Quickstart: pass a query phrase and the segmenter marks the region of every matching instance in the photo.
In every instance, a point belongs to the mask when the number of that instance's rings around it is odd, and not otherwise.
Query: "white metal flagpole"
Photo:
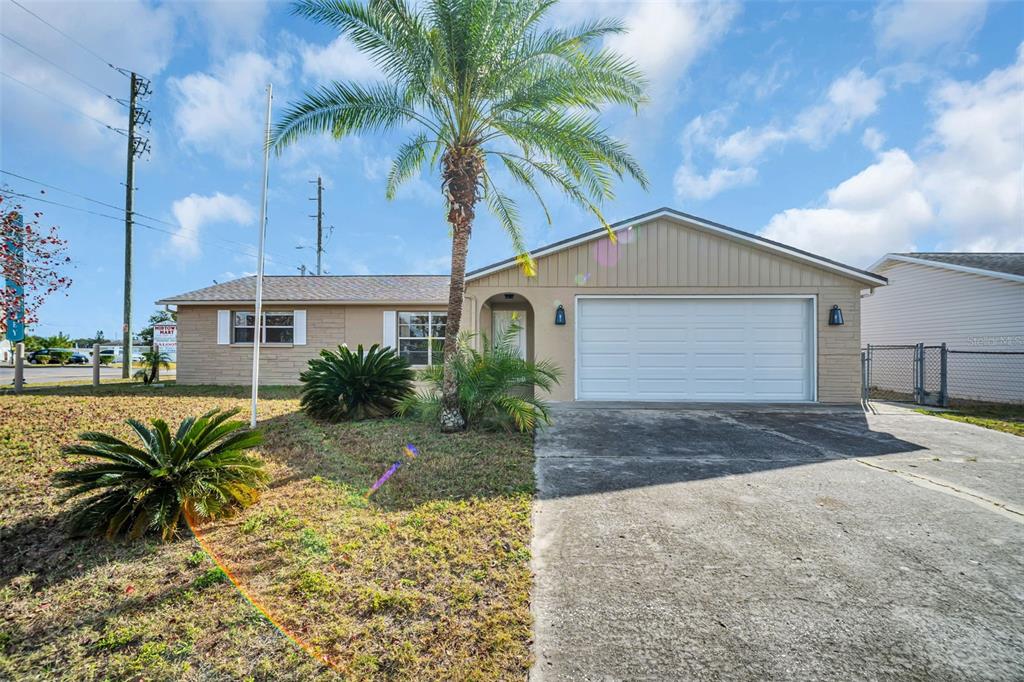
[[[264,267],[264,247],[266,228],[266,214],[268,183],[271,128],[272,84],[267,84],[267,108],[264,141],[264,158],[260,208],[255,303],[255,318],[253,348],[251,414],[250,423],[251,428],[255,428],[257,423],[257,410],[259,375],[259,363],[260,347],[264,328],[262,316],[262,302]]]

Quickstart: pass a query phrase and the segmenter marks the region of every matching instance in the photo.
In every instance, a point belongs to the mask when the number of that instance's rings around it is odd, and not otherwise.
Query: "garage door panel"
[[[577,391],[579,399],[636,400],[800,401],[812,398],[812,324],[811,303],[809,299],[667,298],[582,298],[578,301],[577,328]]]

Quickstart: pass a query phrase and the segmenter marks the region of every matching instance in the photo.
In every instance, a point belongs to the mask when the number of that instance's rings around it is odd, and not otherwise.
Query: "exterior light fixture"
[[[510,293],[508,293],[503,294],[503,295],[506,300],[510,300],[514,298],[514,294]]]
[[[564,307],[560,304],[556,307],[555,316],[555,325],[564,326],[566,323],[566,317]]]
[[[838,326],[844,324],[844,320],[842,312],[838,305],[833,305],[830,311],[828,324],[831,326]]]

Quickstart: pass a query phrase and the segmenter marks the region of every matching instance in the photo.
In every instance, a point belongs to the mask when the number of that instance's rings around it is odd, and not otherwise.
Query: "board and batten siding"
[[[1024,283],[913,263],[895,262],[878,273],[889,278],[889,285],[876,290],[862,299],[862,339],[865,344],[947,344],[949,348],[965,350],[1011,350],[1024,351]]]
[[[550,397],[556,400],[574,400],[575,377],[574,320],[576,295],[720,295],[741,296],[813,294],[817,299],[818,401],[836,403],[858,402],[860,395],[860,294],[864,283],[798,260],[690,226],[681,220],[659,218],[620,232],[617,246],[604,237],[537,258],[537,276],[528,278],[515,266],[468,281],[464,320],[489,320],[488,298],[505,293],[519,294],[530,302],[535,320],[533,356],[553,361],[563,369],[563,378]],[[828,309],[837,304],[844,310],[845,326],[829,327]],[[565,326],[553,325],[554,310],[563,304],[568,320]]]
[[[354,351],[361,343],[365,348],[382,343],[384,311],[408,311],[443,310],[445,306],[363,305],[316,305],[290,303],[265,305],[265,311],[304,310],[306,319],[306,344],[262,344],[260,354],[260,385],[286,385],[298,383],[300,373],[307,368],[309,360],[319,355],[322,349],[334,349],[345,342]],[[223,303],[207,305],[178,305],[177,383],[184,384],[250,385],[252,369],[252,346],[248,344],[223,344],[218,342],[218,311],[253,310],[253,305]]]

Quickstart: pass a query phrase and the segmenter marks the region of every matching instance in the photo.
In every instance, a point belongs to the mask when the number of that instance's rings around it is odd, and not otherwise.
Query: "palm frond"
[[[110,538],[121,536],[136,538],[153,529],[159,529],[165,541],[176,537],[183,507],[204,510],[198,518],[212,518],[229,513],[254,501],[269,479],[261,461],[243,453],[260,442],[260,433],[246,429],[243,422],[229,420],[239,410],[215,411],[199,417],[185,419],[173,435],[167,422],[155,418],[148,427],[133,419],[129,423],[142,442],[143,449],[135,448],[114,437],[95,432],[82,433],[83,442],[66,445],[62,450],[67,455],[90,457],[94,461],[54,474],[55,486],[68,489],[64,500],[78,500],[71,510],[70,518],[72,531],[103,534]],[[224,490],[234,491],[226,497]]]

